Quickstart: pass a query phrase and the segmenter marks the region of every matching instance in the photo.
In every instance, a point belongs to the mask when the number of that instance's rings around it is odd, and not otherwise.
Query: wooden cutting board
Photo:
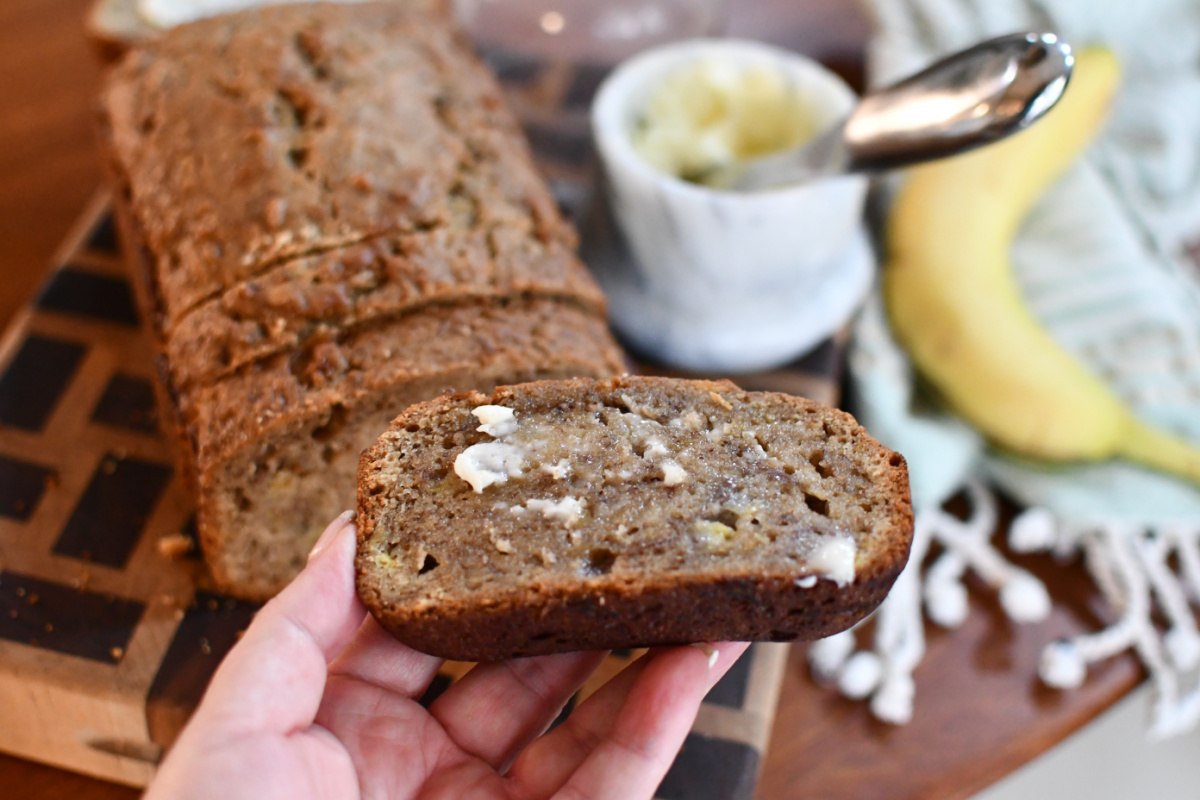
[[[248,623],[257,608],[213,592],[195,549],[191,506],[157,426],[152,389],[152,355],[132,300],[104,194],[92,201],[60,251],[40,296],[18,314],[0,341],[0,751],[134,786],[144,786],[199,699],[218,662]],[[757,644],[708,695],[681,754],[657,793],[662,800],[751,798],[771,727],[787,654],[786,645]],[[745,388],[783,390],[831,403],[835,399],[841,342],[830,341],[787,369],[738,379]],[[585,697],[639,654],[614,652],[576,698]],[[471,666],[447,663],[424,699],[428,702]]]

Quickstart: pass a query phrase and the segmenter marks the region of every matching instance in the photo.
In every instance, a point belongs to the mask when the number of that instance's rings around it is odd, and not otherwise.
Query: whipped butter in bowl
[[[803,144],[849,114],[858,98],[835,74],[803,56],[756,42],[702,39],[656,48],[626,61],[603,83],[592,109],[593,132],[603,168],[602,189],[584,232],[583,254],[609,296],[612,322],[635,350],[684,369],[741,372],[778,366],[809,350],[843,325],[865,295],[873,274],[873,259],[862,225],[862,206],[868,182],[863,176],[844,176],[754,193],[728,192],[701,184],[712,171],[734,159],[754,158]]]
[[[824,121],[819,108],[811,109],[786,72],[761,66],[739,66],[719,58],[705,58],[681,67],[666,76],[649,99],[631,138],[634,148],[645,160],[663,172],[694,183],[712,185],[710,178],[719,169],[737,161],[758,158],[799,146],[812,139]]]

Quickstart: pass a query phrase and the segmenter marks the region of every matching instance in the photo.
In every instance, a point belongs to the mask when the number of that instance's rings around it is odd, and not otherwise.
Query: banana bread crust
[[[912,515],[905,461],[873,440],[846,413],[788,395],[743,392],[731,383],[626,376],[603,381],[544,382],[439,398],[408,409],[360,462],[358,481],[358,591],[368,609],[398,640],[427,653],[460,660],[487,660],[581,649],[607,649],[718,640],[784,640],[820,638],[845,629],[877,607],[905,565],[912,537]],[[459,470],[464,453],[490,439],[473,410],[483,407],[511,409],[518,428],[540,418],[573,433],[593,414],[603,428],[595,442],[571,433],[554,456],[530,456],[520,474],[473,492]],[[821,571],[823,546],[853,540],[852,580],[836,569]],[[548,518],[569,504],[581,510],[572,521]],[[711,531],[720,531],[729,550],[712,550]],[[609,435],[624,425],[633,418],[626,441]]]
[[[513,227],[489,231],[461,229],[379,238],[322,254],[289,261],[233,287],[185,315],[166,342],[175,385],[183,387],[220,378],[253,361],[306,344],[348,327],[385,320],[423,306],[483,298],[548,297],[587,307],[599,317],[605,314],[604,297],[571,251],[559,242],[544,246]]]
[[[515,275],[553,273],[576,240],[536,172],[516,122],[504,106],[499,87],[446,20],[424,15],[398,2],[357,5],[313,4],[262,8],[181,25],[133,51],[112,71],[101,94],[101,131],[160,277],[161,333],[169,334],[189,310],[282,262],[388,236],[395,240],[441,230],[475,229],[500,244],[491,257],[509,259],[500,271]],[[525,248],[505,248],[501,240],[515,231],[524,240]],[[551,269],[537,269],[540,257],[557,263]],[[586,284],[589,279],[581,270],[573,279]]]

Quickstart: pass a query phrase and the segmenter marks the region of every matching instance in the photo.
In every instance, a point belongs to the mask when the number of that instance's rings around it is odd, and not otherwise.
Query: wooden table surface
[[[1077,692],[1061,693],[1039,686],[1034,674],[1041,647],[1053,638],[1095,628],[1098,622],[1092,590],[1078,565],[1063,567],[1042,556],[1017,560],[1047,580],[1056,601],[1052,619],[1038,626],[1011,626],[988,591],[972,591],[973,610],[964,626],[954,631],[929,630],[929,654],[916,672],[917,706],[913,723],[899,729],[871,720],[864,704],[845,701],[809,681],[801,647],[794,649],[757,795],[763,799],[876,797],[936,799],[966,797],[1028,761],[1107,708],[1143,679],[1133,657],[1122,656],[1093,669],[1088,684]],[[5,0],[0,5],[0,248],[0,327],[34,293],[57,246],[100,181],[102,175],[93,148],[90,102],[102,72],[80,23],[91,0]],[[737,5],[730,27],[734,33],[757,34],[835,60],[856,57],[866,30],[850,6],[809,1],[774,4],[760,0]],[[112,800],[137,797],[137,792],[0,754],[0,782],[6,796],[36,799]],[[0,711],[0,724],[19,724]]]

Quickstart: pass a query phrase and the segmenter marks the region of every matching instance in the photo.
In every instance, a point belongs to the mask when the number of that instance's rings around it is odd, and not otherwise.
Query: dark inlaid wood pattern
[[[74,588],[27,575],[4,571],[0,573],[0,638],[69,655],[107,663],[116,663],[120,661],[144,610],[144,605],[136,601]]]
[[[92,230],[86,244],[87,248],[94,252],[118,258],[120,254],[116,226],[111,216],[104,216]]]
[[[86,346],[80,343],[31,334],[24,341],[0,376],[0,426],[9,426],[33,432],[42,430],[70,382],[86,352]]]
[[[689,735],[656,795],[663,800],[750,800],[754,795],[754,776],[758,770],[760,755],[755,749],[744,744],[693,733]]]
[[[136,327],[138,321],[132,293],[127,281],[122,278],[99,274],[75,267],[68,266],[56,271],[37,300],[38,309],[92,318]]]
[[[186,611],[164,656],[148,692],[146,712],[151,741],[165,748],[171,744],[200,700],[220,661],[250,623],[259,606],[204,592],[197,592],[193,603]]]
[[[93,422],[116,427],[144,434],[153,435],[158,431],[157,416],[153,387],[149,380],[118,373],[112,377],[96,405],[91,416]]]
[[[172,468],[164,464],[154,463],[110,453],[102,459],[85,491],[53,548],[56,554],[118,568],[124,567],[142,535],[145,524],[172,475]]]
[[[54,469],[37,464],[0,456],[0,515],[19,521],[27,520],[35,510],[49,482],[55,479],[56,473]]]

